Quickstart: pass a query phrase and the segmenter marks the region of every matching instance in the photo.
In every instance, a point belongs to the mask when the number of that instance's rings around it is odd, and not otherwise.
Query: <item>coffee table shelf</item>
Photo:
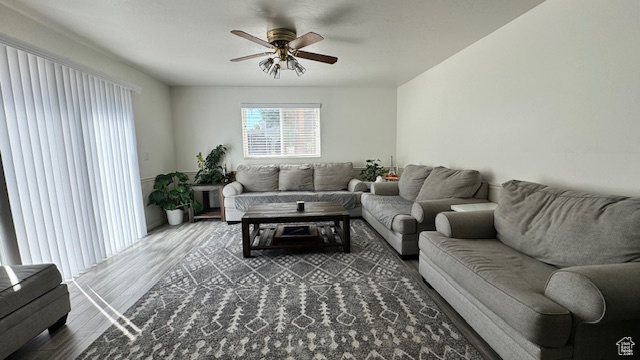
[[[286,243],[274,244],[274,237],[277,227],[278,226],[272,226],[258,227],[259,231],[259,235],[252,231],[253,239],[250,248],[252,250],[275,249],[305,248],[314,247],[344,247],[340,233],[342,231],[341,227],[333,225],[318,225],[319,240],[317,242],[305,241],[296,242],[292,241]]]
[[[261,204],[252,206],[242,218],[242,225],[243,257],[250,257],[251,250],[308,248],[342,247],[344,252],[350,252],[350,232],[349,213],[339,203],[329,202],[311,202],[306,204],[304,211],[296,211],[297,203]],[[279,224],[293,224],[308,225],[309,223],[316,224],[318,232],[318,241],[290,241],[274,244],[274,235]]]

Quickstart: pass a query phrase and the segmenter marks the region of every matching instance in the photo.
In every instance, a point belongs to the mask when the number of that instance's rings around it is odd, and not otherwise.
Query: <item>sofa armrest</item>
[[[399,195],[399,191],[398,182],[381,182],[377,183],[371,183],[371,193],[375,195],[390,196],[395,196]]]
[[[243,186],[240,182],[236,181],[234,181],[224,186],[222,192],[223,190],[223,196],[227,197],[232,196],[234,196],[243,193]]]
[[[570,311],[574,319],[574,326],[580,323],[601,324],[622,321],[640,321],[640,280],[640,263],[636,262],[629,263],[569,267],[558,270],[551,274],[545,287],[545,295]]]
[[[348,185],[348,191],[353,192],[362,192],[367,190],[367,188],[366,183],[358,179],[354,178],[352,179],[351,179]]]
[[[437,231],[444,236],[451,238],[470,239],[496,239],[496,230],[494,226],[494,210],[484,210],[482,211],[456,212],[442,212],[437,215],[435,219],[435,226]]]
[[[417,201],[412,205],[411,214],[416,219],[418,223],[431,229],[435,229],[435,218],[438,213],[447,211],[451,211],[451,205],[465,204],[470,203],[478,203],[487,202],[486,200],[474,198],[448,198],[444,199]]]

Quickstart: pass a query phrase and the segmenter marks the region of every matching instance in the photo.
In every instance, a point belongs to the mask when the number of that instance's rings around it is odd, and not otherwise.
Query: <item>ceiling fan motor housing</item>
[[[268,42],[277,47],[276,51],[277,55],[281,62],[286,62],[289,48],[288,47],[289,42],[296,39],[296,32],[289,29],[283,28],[278,28],[267,31],[267,36]]]
[[[284,28],[275,28],[277,29],[272,29],[267,32],[267,36],[268,42],[275,46],[279,48],[285,47],[288,43],[296,38],[296,32],[292,30]]]

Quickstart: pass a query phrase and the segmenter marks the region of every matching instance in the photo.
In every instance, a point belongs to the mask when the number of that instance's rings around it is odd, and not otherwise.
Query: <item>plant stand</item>
[[[196,213],[192,207],[189,208],[189,222],[193,223],[197,220],[202,219],[218,219],[222,221],[226,221],[224,211],[224,198],[222,190],[225,184],[205,184],[201,185],[193,185],[192,188],[194,192],[202,192],[203,211]],[[215,208],[210,208],[209,195],[209,191],[217,191],[219,199],[219,207]]]

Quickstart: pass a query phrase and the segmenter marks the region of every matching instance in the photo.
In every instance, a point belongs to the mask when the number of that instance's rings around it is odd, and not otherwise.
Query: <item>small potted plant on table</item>
[[[367,185],[370,188],[372,182],[376,181],[376,177],[384,175],[384,168],[378,163],[382,160],[378,159],[370,159],[366,161],[366,165],[364,169],[360,173],[361,178]]]
[[[194,192],[190,185],[187,183],[189,179],[187,175],[181,172],[173,172],[166,174],[160,174],[155,178],[154,189],[150,194],[148,198],[148,205],[156,205],[166,211],[169,224],[174,225],[182,224],[183,219],[183,208],[192,207],[197,210],[201,209],[202,205],[194,199]]]

